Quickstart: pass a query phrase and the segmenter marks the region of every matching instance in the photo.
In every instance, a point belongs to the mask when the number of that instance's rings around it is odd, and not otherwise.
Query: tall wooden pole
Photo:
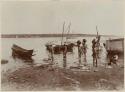
[[[67,32],[66,43],[68,39],[67,38],[69,35],[71,23],[71,21],[68,27],[68,32]]]
[[[63,38],[64,30],[65,22],[64,20],[63,26],[62,37],[61,42],[61,46],[63,42]]]
[[[98,38],[98,30],[96,25],[97,36]]]

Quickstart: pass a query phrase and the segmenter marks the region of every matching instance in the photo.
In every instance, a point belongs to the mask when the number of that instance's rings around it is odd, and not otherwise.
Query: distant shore
[[[48,37],[62,37],[62,34],[1,34],[0,38],[35,38]],[[93,37],[97,36],[97,34],[63,34],[63,37]],[[108,37],[119,37],[121,36],[109,35],[101,35],[99,36]]]

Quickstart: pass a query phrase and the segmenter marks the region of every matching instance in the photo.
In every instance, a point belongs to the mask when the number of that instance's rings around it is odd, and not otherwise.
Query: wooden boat
[[[67,48],[67,52],[73,52],[73,48],[75,45],[73,42],[69,41],[68,40],[68,36],[69,38],[68,34],[69,35],[71,23],[70,23],[68,27],[68,31],[66,39],[66,41],[63,40],[64,36],[63,38],[64,34],[65,29],[64,31],[65,27],[64,29],[65,26],[65,23],[64,21],[62,34],[61,41],[62,42],[57,41],[59,42],[52,42],[48,43],[45,45],[47,50],[51,52],[52,47],[54,51],[54,54],[61,54],[63,52],[64,48],[64,42],[66,44]]]
[[[31,59],[31,58],[33,55],[33,50],[27,50],[20,47],[14,44],[13,43],[12,50],[12,56],[15,58],[16,57],[24,59]]]
[[[64,46],[65,45],[63,45],[52,43],[48,44],[45,45],[47,50],[50,51],[51,51],[51,45],[53,47],[54,53],[55,54],[61,54],[63,52]],[[67,52],[73,52],[74,43],[67,43],[66,47],[67,45]]]
[[[106,40],[106,48],[108,52],[108,53],[113,54],[117,54],[124,53],[124,38],[120,38],[118,39],[114,39]]]

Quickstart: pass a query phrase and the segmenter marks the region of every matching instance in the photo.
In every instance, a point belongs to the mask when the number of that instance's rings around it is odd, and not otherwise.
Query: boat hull
[[[23,59],[31,59],[33,55],[31,54],[33,54],[33,50],[27,50],[20,47],[16,45],[13,45],[12,50],[12,55],[14,58],[17,57]]]
[[[117,39],[107,40],[106,43],[106,48],[108,52],[108,54],[113,54],[111,55],[118,54],[124,54],[124,38],[119,38],[121,39]]]
[[[54,53],[55,54],[61,54],[63,52],[64,48],[64,46],[62,45],[57,45],[53,47]],[[65,46],[67,46],[67,52],[73,52],[73,44],[69,44]],[[46,48],[50,53],[51,49],[51,47],[50,49],[51,45],[46,45]]]

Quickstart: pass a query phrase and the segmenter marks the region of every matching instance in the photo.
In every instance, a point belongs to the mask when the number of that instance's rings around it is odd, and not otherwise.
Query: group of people
[[[83,39],[82,42],[79,40],[77,42],[78,49],[78,53],[79,63],[81,64],[82,63],[81,60],[82,58],[85,66],[87,61],[86,59],[87,47],[88,49],[86,42],[88,41],[85,39]]]
[[[92,52],[93,62],[93,66],[96,67],[98,66],[98,63],[101,59],[101,62],[105,63],[106,65],[106,63],[110,66],[112,63],[117,65],[118,59],[118,55],[117,54],[109,53],[106,49],[106,45],[107,44],[103,43],[103,47],[101,46],[100,41],[100,36],[98,36],[92,40]],[[82,43],[79,39],[77,42],[78,49],[78,53],[79,63],[81,63],[81,60],[84,64],[85,66],[87,64],[86,53],[87,55],[87,50],[88,48],[86,43],[87,41],[88,40],[84,39],[83,38]]]
[[[86,42],[87,44],[87,40],[86,39],[82,39],[82,41],[78,40],[77,42],[78,52],[78,57],[79,61],[78,59],[80,65],[81,64],[83,63],[86,67],[87,64],[87,60],[86,58],[87,50],[88,48]],[[98,48],[99,44],[98,46],[100,39],[100,37],[97,38],[99,39],[93,39],[92,44],[92,49],[93,55],[92,53],[93,59],[93,65],[96,66],[97,66],[98,51]],[[66,61],[67,57],[67,47],[66,43],[64,43],[63,48],[63,60],[64,64],[63,62],[63,67],[66,67],[66,63],[67,59]],[[53,57],[53,52],[54,54],[53,50],[53,46],[50,46],[51,52],[50,50],[49,56],[52,62],[53,62],[54,58]]]
[[[86,55],[87,57],[87,51],[88,47],[87,44],[87,40],[86,39],[82,39],[82,41],[78,40],[77,42],[78,52],[78,61],[81,66],[82,62],[85,67],[87,64],[87,60]],[[100,54],[103,54],[99,52],[101,51],[101,50],[100,46],[101,48],[100,43],[100,36],[98,36],[92,40],[92,52],[93,62],[93,66],[96,67],[98,66],[98,62],[100,58]],[[67,47],[66,43],[64,43],[63,48],[63,67],[66,67],[66,63],[67,59],[66,61],[67,57]],[[53,50],[52,49],[53,49],[51,45],[51,52],[50,54],[52,62],[54,58],[53,57]],[[105,50],[106,51],[105,58],[106,59],[108,55],[106,50],[105,46],[106,46],[104,42],[103,45],[104,47],[103,47]],[[111,64],[110,60],[111,61],[110,59],[109,64]],[[104,57],[104,56],[105,55],[101,56]]]
[[[84,39],[83,38],[82,43],[79,39],[77,42],[78,49],[78,53],[79,63],[81,63],[81,59],[84,63],[85,66],[87,64],[86,53],[87,55],[87,50],[88,48],[86,43],[87,41],[88,40]],[[100,42],[100,36],[98,36],[92,40],[92,52],[93,62],[93,66],[97,67],[97,64],[99,56]],[[82,59],[83,57],[83,61]]]

